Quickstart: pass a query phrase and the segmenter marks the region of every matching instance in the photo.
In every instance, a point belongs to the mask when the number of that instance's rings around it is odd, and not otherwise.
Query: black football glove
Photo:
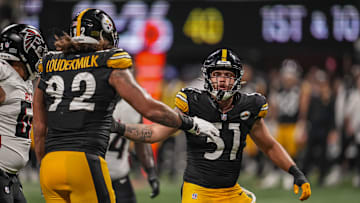
[[[112,124],[110,130],[111,133],[117,133],[121,136],[124,136],[125,130],[125,124],[123,124],[119,122],[114,119],[112,119]]]
[[[302,193],[299,199],[300,200],[302,201],[308,199],[311,195],[311,190],[309,181],[307,179],[303,173],[297,166],[294,165],[290,167],[288,172],[292,175],[294,176],[294,193],[297,194],[299,193],[299,188],[303,189],[302,190]]]
[[[148,167],[150,168],[145,168],[146,174],[147,172],[148,180],[148,181],[151,187],[152,191],[150,194],[150,197],[153,198],[154,198],[159,194],[160,190],[160,183],[158,179],[156,167]]]
[[[160,190],[160,183],[157,177],[150,177],[149,176],[148,181],[151,187],[152,191],[150,194],[150,197],[153,198],[154,198],[159,194]]]

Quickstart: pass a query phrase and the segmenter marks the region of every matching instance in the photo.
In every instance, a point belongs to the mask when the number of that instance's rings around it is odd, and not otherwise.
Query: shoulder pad
[[[248,96],[253,96],[255,100],[255,105],[256,103],[257,108],[259,108],[259,112],[257,116],[257,118],[265,118],[268,112],[268,104],[266,100],[265,96],[261,95],[263,94],[257,93],[253,93]]]
[[[42,60],[43,62],[42,58],[40,58],[38,64],[37,62],[37,66],[39,73],[42,73],[43,71],[43,65]]]
[[[44,62],[47,58],[50,58],[54,56],[55,55],[59,55],[63,53],[60,51],[48,51],[42,58]]]
[[[6,60],[0,59],[0,65],[10,65]]]
[[[11,72],[10,73],[9,68],[11,68],[11,66],[6,60],[0,59],[0,80],[4,80],[8,78],[9,77]]]
[[[241,93],[241,95],[246,97],[247,102],[253,106],[254,112],[256,114],[257,114],[256,118],[262,118],[266,117],[268,110],[268,104],[265,97],[262,94],[258,93]]]
[[[116,52],[126,52],[124,49],[120,48],[114,48],[109,50],[114,50]]]
[[[251,97],[252,96],[257,97],[261,97],[265,98],[262,94],[257,92],[252,92],[254,93],[243,93],[246,95]]]
[[[48,51],[45,55],[45,56],[52,55],[60,54],[63,52],[59,51]]]
[[[111,52],[111,56],[107,59],[107,66],[110,68],[122,69],[126,69],[132,67],[132,59],[130,55],[125,51],[122,49],[110,49],[109,52]]]
[[[187,91],[183,91],[184,89],[184,88],[176,94],[175,101],[175,107],[176,107],[182,111],[182,112],[187,113],[189,110],[188,98],[186,92]]]
[[[114,53],[118,52],[122,52],[125,50],[121,48],[110,48],[112,49],[108,49],[96,51],[98,53],[108,53],[113,52]]]
[[[181,91],[178,92],[175,99],[175,106],[181,110],[182,112],[187,113],[189,112],[189,97],[198,97],[196,96],[202,93],[202,90],[200,90],[196,88],[191,88],[187,87],[189,88],[182,88]]]
[[[181,92],[185,92],[196,93],[201,94],[202,92],[203,91],[196,88],[188,87],[187,88],[183,88],[182,87]]]

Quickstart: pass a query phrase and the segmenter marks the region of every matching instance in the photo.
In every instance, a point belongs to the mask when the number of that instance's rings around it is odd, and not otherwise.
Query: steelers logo
[[[249,119],[250,115],[250,112],[248,111],[244,111],[240,114],[240,118],[241,120],[245,120]]]
[[[106,16],[104,16],[101,21],[102,26],[105,31],[105,32],[109,33],[113,31],[114,30],[114,26],[111,20]]]

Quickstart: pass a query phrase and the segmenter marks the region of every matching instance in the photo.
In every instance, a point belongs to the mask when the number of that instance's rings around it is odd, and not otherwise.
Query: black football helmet
[[[38,29],[32,26],[24,24],[13,24],[4,28],[0,35],[0,59],[11,61],[20,61],[24,63],[28,74],[27,80],[34,80],[38,72],[37,64],[39,61],[48,50],[45,42],[43,37]]]
[[[98,9],[94,9],[88,8],[78,13],[74,19],[71,28],[70,32],[70,36],[76,41],[80,43],[84,43],[97,44],[99,40],[104,39],[108,40],[111,44],[116,47],[118,42],[118,36],[114,22],[110,16],[103,11]]]
[[[202,74],[205,80],[204,88],[212,95],[215,96],[218,101],[226,100],[235,94],[241,87],[241,79],[244,73],[241,61],[237,55],[231,50],[226,48],[222,48],[224,49],[219,49],[210,54],[205,60],[201,69],[202,70]],[[217,90],[213,85],[210,79],[212,70],[229,70],[235,73],[235,81],[231,89],[227,91],[221,90]]]

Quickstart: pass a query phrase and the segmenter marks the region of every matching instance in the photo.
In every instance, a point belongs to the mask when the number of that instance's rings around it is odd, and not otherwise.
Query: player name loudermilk
[[[46,72],[59,72],[63,71],[76,70],[86,68],[94,67],[98,67],[97,58],[100,56],[96,55],[92,55],[90,56],[86,56],[78,58],[72,59],[66,60],[68,59],[53,59],[49,60],[46,64]]]

